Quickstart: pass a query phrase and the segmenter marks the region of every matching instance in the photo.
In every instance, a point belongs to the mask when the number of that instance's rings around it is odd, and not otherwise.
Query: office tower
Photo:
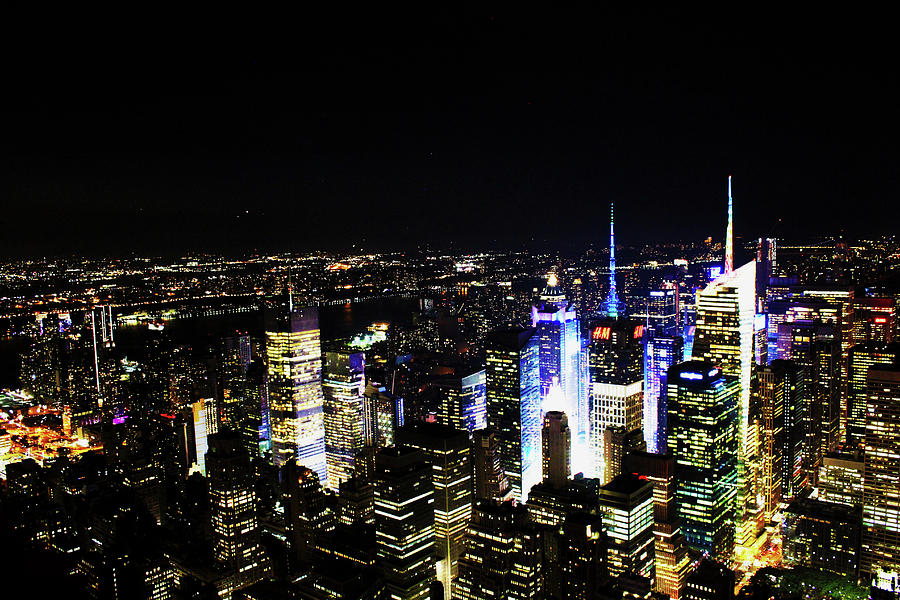
[[[655,580],[654,591],[667,595],[672,600],[679,600],[686,580],[691,567],[691,560],[687,551],[687,543],[682,533],[680,520],[676,515],[675,499],[676,495],[675,460],[671,455],[664,455],[635,451],[626,455],[623,468],[625,473],[630,473],[646,479],[653,485],[654,511],[654,527]]]
[[[769,279],[775,275],[777,271],[777,243],[775,238],[759,238],[757,241],[757,256],[756,260],[757,268],[757,296],[760,298],[765,298],[768,285]]]
[[[326,352],[323,373],[325,448],[327,471],[327,487],[337,491],[341,482],[353,476],[356,466],[356,458],[364,445],[364,419],[365,357],[363,352],[354,352],[349,349],[335,349]]]
[[[269,451],[271,442],[270,429],[271,431],[268,405],[268,394],[266,388],[266,369],[261,359],[253,359],[247,369],[244,393],[244,404],[242,412],[243,421],[241,427],[244,444],[252,458],[258,457]]]
[[[354,476],[341,482],[338,494],[338,518],[341,523],[347,525],[352,525],[360,523],[374,524],[374,487],[369,481],[358,476]]]
[[[853,339],[855,343],[877,343],[886,344],[892,342],[896,315],[894,298],[888,297],[862,297],[852,299],[853,309]]]
[[[294,454],[301,464],[313,470],[322,478],[327,476],[325,446],[320,338],[317,308],[306,307],[290,312],[287,323],[279,327],[266,328],[266,360],[269,408],[272,432],[272,444],[273,460],[276,467],[282,467]]]
[[[602,312],[611,319],[617,319],[619,315],[621,304],[618,297],[616,283],[615,272],[616,268],[615,253],[614,214],[614,205],[611,201],[610,206],[610,250],[609,265],[609,282],[607,295],[602,307]]]
[[[376,457],[375,498],[375,524],[378,561],[382,568],[390,599],[400,600],[417,600],[427,598],[430,584],[435,578],[435,569],[433,560],[434,546],[434,489],[432,481],[432,467],[422,451],[402,446],[394,446],[380,450]]]
[[[438,580],[442,582],[447,600],[453,591],[453,583],[458,573],[458,561],[463,549],[462,544],[464,535],[471,519],[473,500],[473,484],[470,441],[467,432],[436,423],[414,422],[399,429],[396,436],[398,444],[421,450],[431,465],[434,490],[434,548],[437,559]]]
[[[738,487],[736,523],[738,528],[736,542],[740,547],[746,547],[753,543],[754,515],[758,510],[752,490],[754,483],[751,477],[756,449],[750,439],[750,390],[754,361],[754,326],[756,310],[755,289],[756,265],[754,260],[737,269],[723,274],[697,294],[696,330],[691,355],[693,360],[702,360],[719,366],[725,375],[736,377],[740,383],[740,392],[738,405],[738,454],[737,475]]]
[[[571,474],[571,433],[568,426],[568,420],[565,412],[552,411],[545,413],[542,433],[543,461],[543,480],[548,482],[555,487],[564,486]]]
[[[586,512],[578,512],[568,516],[558,531],[544,533],[556,537],[558,550],[557,565],[550,565],[545,561],[545,577],[547,569],[555,567],[559,574],[558,578],[560,597],[570,599],[590,599],[595,597],[597,589],[608,577],[607,555],[608,537],[604,531],[602,517]]]
[[[500,444],[501,461],[516,500],[524,502],[531,487],[541,480],[541,439],[539,369],[539,349],[538,338],[534,329],[507,329],[493,332],[488,336],[486,352],[487,415],[489,428],[497,433]]]
[[[668,283],[660,289],[641,290],[639,294],[630,301],[632,307],[629,311],[629,317],[645,325],[645,330],[652,330],[660,335],[669,336],[680,335],[682,331],[679,291],[675,284]]]
[[[819,481],[819,499],[827,502],[844,504],[849,506],[862,505],[863,501],[863,486],[864,462],[860,454],[840,453],[827,454],[823,459],[823,464],[820,468]]]
[[[285,509],[285,517],[292,556],[291,563],[297,560],[301,564],[312,559],[317,538],[333,529],[334,525],[334,515],[326,506],[326,499],[318,474],[294,459],[283,465],[281,476]]]
[[[605,467],[605,477],[610,480],[623,473],[622,467],[625,456],[632,451],[646,451],[646,444],[641,430],[626,431],[624,427],[613,426],[605,429],[603,433],[603,459]]]
[[[686,580],[683,598],[685,600],[730,600],[734,599],[735,575],[726,565],[704,558]]]
[[[473,452],[474,494],[475,498],[502,501],[512,499],[512,492],[510,484],[502,463],[499,437],[495,432],[485,429],[473,431]]]
[[[404,425],[404,408],[403,399],[388,392],[384,386],[376,385],[370,382],[366,386],[364,393],[364,433],[365,445],[372,448],[381,448],[393,445],[395,430]]]
[[[456,429],[466,431],[470,433],[478,429],[486,428],[486,375],[484,369],[476,370],[471,369],[465,374],[455,374],[444,376],[434,382],[434,387],[438,392],[440,398],[437,417],[438,422]]]
[[[251,362],[251,354],[250,335],[239,335],[224,337],[219,344],[218,366],[219,382],[219,403],[220,422],[232,429],[239,430],[243,426],[244,412],[246,401],[245,397],[248,390],[247,372]]]
[[[205,458],[208,451],[208,437],[218,432],[219,423],[214,400],[210,398],[197,401],[192,406],[192,427],[193,451],[191,455],[192,461],[197,467],[201,474],[206,475],[207,473]]]
[[[532,487],[526,506],[533,523],[540,526],[552,528],[559,528],[568,516],[578,512],[596,512],[599,484],[599,480],[591,478],[586,479],[578,475],[573,479],[569,480],[564,487],[554,487],[545,481]]]
[[[860,534],[862,513],[860,505],[854,507],[806,498],[794,500],[784,511],[783,534],[783,562],[786,567],[803,567],[835,573],[839,575],[856,577],[859,565]]]
[[[683,531],[689,546],[699,552],[708,552],[711,556],[730,561],[734,545],[734,515],[737,479],[738,429],[738,403],[741,391],[739,379],[725,375],[719,367],[707,362],[687,361],[670,369],[667,375],[670,431],[669,448],[676,461],[676,502],[682,522]]]
[[[866,429],[867,392],[868,382],[867,378],[870,367],[878,365],[900,364],[900,343],[884,344],[858,344],[849,349],[849,369],[847,419],[847,444],[851,450],[863,445],[865,441]]]
[[[599,489],[598,496],[598,505],[608,537],[608,565],[610,575],[614,577],[624,574],[640,575],[652,581],[654,576],[654,515],[653,484],[647,480],[629,473],[620,475]]]
[[[682,335],[665,335],[651,329],[646,333],[644,360],[644,436],[648,449],[654,452],[662,453],[666,452],[668,430],[666,400],[666,374],[670,367],[684,361],[684,341]]]
[[[808,437],[806,429],[808,421],[804,416],[809,404],[807,400],[805,371],[793,361],[777,359],[768,366],[760,368],[757,375],[757,395],[763,422],[761,446],[762,462],[762,482],[764,512],[769,519],[777,508],[778,503],[803,493],[811,484],[803,459]]]
[[[839,327],[835,321],[829,322],[806,319],[797,319],[779,325],[779,356],[792,360],[804,369],[806,380],[806,407],[803,412],[807,439],[805,444],[803,464],[813,486],[815,482],[822,455],[835,449],[839,442],[841,384],[840,379],[841,344]]]
[[[581,353],[580,324],[573,306],[566,301],[555,275],[551,274],[540,303],[532,308],[532,325],[538,337],[541,404],[543,412],[560,411],[571,417],[571,426],[574,431],[570,441],[572,454],[577,458],[582,452],[579,443],[583,438],[588,426],[586,385],[580,376]]]
[[[257,499],[249,457],[241,445],[240,435],[236,432],[228,431],[210,435],[208,439],[209,451],[206,456],[214,553],[216,561],[223,566],[228,575],[222,582],[219,592],[220,596],[230,597],[233,591],[246,587],[268,576],[270,569],[269,561],[264,549],[260,546],[256,503]]]
[[[638,431],[643,438],[643,324],[625,319],[601,319],[592,323],[589,354],[590,404],[590,438],[593,461],[588,473],[596,475],[604,482],[612,479],[605,472],[603,437],[607,427],[623,427],[627,432]]]
[[[900,569],[900,488],[900,409],[900,363],[891,365],[872,365],[868,371],[864,466],[862,551],[860,567],[861,577],[866,576],[879,582],[882,587],[885,580],[893,578],[896,583]]]
[[[460,561],[455,597],[461,600],[503,599],[508,600],[536,600],[542,597],[543,562],[541,549],[543,544],[542,532],[531,523],[524,506],[508,502],[500,504],[481,500],[476,503],[471,525],[465,539],[465,551]]]

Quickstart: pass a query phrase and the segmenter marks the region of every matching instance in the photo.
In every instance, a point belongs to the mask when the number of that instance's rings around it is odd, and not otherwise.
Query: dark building
[[[509,480],[503,468],[500,453],[500,443],[497,433],[487,429],[473,431],[473,454],[474,492],[475,498],[491,499],[499,501],[504,501],[512,498]]]
[[[789,567],[806,567],[835,573],[839,575],[855,577],[858,572],[862,512],[860,506],[854,507],[811,499],[800,499],[792,502],[784,512],[783,531],[783,563]]]
[[[543,480],[548,482],[555,487],[563,487],[571,475],[571,435],[566,414],[560,411],[550,411],[545,414],[542,432],[543,464]]]
[[[705,558],[688,577],[686,581],[683,600],[730,600],[734,599],[735,577],[734,572],[722,564]]]

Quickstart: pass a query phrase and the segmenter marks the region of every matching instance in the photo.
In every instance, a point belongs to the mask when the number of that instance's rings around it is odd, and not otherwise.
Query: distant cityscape
[[[0,262],[0,538],[11,559],[42,565],[49,585],[70,598],[119,599],[593,600],[625,599],[900,599],[900,238],[735,239],[730,180],[722,201],[722,234],[704,240],[637,246],[616,236],[614,205],[595,245],[579,253],[523,250],[449,254],[427,246],[405,252],[101,258],[46,258]]]

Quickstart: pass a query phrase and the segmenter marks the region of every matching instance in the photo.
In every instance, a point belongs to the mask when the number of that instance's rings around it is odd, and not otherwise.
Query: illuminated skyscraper
[[[586,472],[599,477],[603,483],[613,478],[607,475],[604,463],[604,431],[609,427],[622,427],[628,435],[636,430],[643,439],[643,325],[635,321],[624,319],[600,319],[592,323],[589,353],[590,409],[590,445],[592,462]]]
[[[370,382],[366,386],[364,393],[364,425],[365,445],[374,448],[380,448],[393,445],[395,432],[400,427],[404,426],[404,406],[402,398],[389,393],[384,386],[377,386]]]
[[[868,368],[863,491],[863,518],[862,551],[860,565],[861,576],[867,576],[876,582],[876,586],[897,593],[900,589],[900,457],[900,376],[900,363],[896,362],[891,365],[874,365]]]
[[[863,488],[864,462],[860,454],[842,453],[832,453],[824,457],[819,476],[819,499],[827,502],[845,504],[851,506],[857,505],[861,506],[863,502]]]
[[[884,344],[855,344],[849,351],[848,414],[847,443],[851,450],[860,447],[865,443],[868,376],[869,368],[876,365],[900,364],[900,343]]]
[[[333,490],[338,490],[341,482],[353,476],[355,469],[357,456],[364,446],[364,421],[365,357],[363,352],[353,352],[348,349],[336,349],[326,352],[323,376],[325,441],[326,458],[328,475],[327,480],[327,487]]]
[[[768,519],[772,517],[782,499],[792,498],[802,493],[809,485],[809,477],[804,467],[803,459],[805,447],[807,420],[804,415],[808,407],[804,370],[793,361],[777,359],[768,366],[760,368],[757,375],[757,395],[762,418],[762,458],[761,487],[763,495],[763,508]]]
[[[565,485],[571,474],[571,434],[566,413],[557,411],[550,411],[545,414],[542,432],[543,460],[543,479],[555,487],[561,487]]]
[[[444,376],[433,383],[440,397],[437,418],[439,422],[448,426],[471,433],[486,426],[486,377],[484,369],[472,371],[466,374],[455,374]]]
[[[449,600],[453,591],[453,584],[458,572],[458,561],[463,549],[463,537],[471,519],[473,500],[473,487],[470,440],[466,432],[436,423],[414,422],[399,429],[397,433],[398,444],[418,449],[424,452],[431,465],[434,488],[434,546],[437,562],[437,579],[442,582],[446,599]]]
[[[270,569],[267,555],[259,543],[259,537],[254,479],[248,455],[242,446],[239,433],[230,431],[209,435],[209,450],[206,461],[209,485],[210,509],[214,552],[217,562],[223,565],[228,575],[220,585],[219,597],[230,598],[233,591],[246,587],[268,576]]]
[[[432,481],[432,467],[421,450],[400,446],[395,446],[380,450],[376,458],[377,470],[375,486],[375,524],[378,561],[383,571],[390,598],[394,600],[423,600],[428,598],[430,584],[435,578],[434,555],[434,489]]]
[[[500,447],[501,462],[511,485],[514,499],[524,502],[531,487],[542,480],[539,361],[539,351],[538,338],[534,329],[509,329],[496,331],[488,336],[486,356],[487,415],[489,428],[497,433]]]
[[[219,346],[218,366],[220,398],[220,421],[229,427],[236,430],[242,427],[246,404],[245,399],[248,385],[247,374],[251,361],[251,347],[249,335],[234,335],[222,339]]]
[[[669,448],[676,461],[676,502],[687,542],[694,549],[725,560],[731,560],[734,545],[734,516],[736,492],[738,443],[737,436],[740,383],[736,378],[725,375],[720,368],[709,362],[689,361],[670,368],[667,378],[670,433]]]
[[[322,381],[322,366],[318,312],[313,306],[295,310],[289,314],[287,326],[266,330],[266,360],[274,465],[280,467],[294,454],[300,464],[313,470],[322,478],[326,476],[325,438]]]
[[[476,505],[471,525],[465,539],[465,552],[460,561],[459,574],[455,596],[461,600],[537,600],[542,598],[543,568],[542,551],[543,539],[542,532],[531,523],[525,507],[510,502],[499,504],[488,501],[478,501]]]
[[[678,600],[691,567],[691,561],[688,555],[686,541],[681,531],[681,524],[676,515],[675,498],[676,494],[675,461],[671,455],[656,454],[645,452],[632,452],[625,456],[624,472],[638,475],[653,484],[654,512],[655,591],[665,594],[672,600]]]
[[[573,305],[566,300],[555,276],[551,274],[539,306],[532,306],[532,326],[536,331],[539,345],[540,385],[542,408],[544,412],[553,410],[562,411],[571,416],[573,433],[571,437],[572,453],[576,457],[583,453],[581,448],[588,425],[587,402],[587,389],[581,374],[581,352],[580,325]]]
[[[654,514],[653,485],[648,480],[629,473],[618,476],[599,489],[599,508],[608,538],[608,566],[610,575],[614,577],[624,574],[632,574],[647,578],[652,582],[654,577]]]
[[[684,344],[682,336],[678,335],[673,336],[658,334],[654,329],[646,334],[644,361],[644,437],[649,451],[662,453],[666,451],[668,430],[666,400],[666,375],[670,367],[684,360]]]
[[[894,297],[863,297],[853,299],[853,339],[855,343],[890,343],[893,339],[896,313]]]

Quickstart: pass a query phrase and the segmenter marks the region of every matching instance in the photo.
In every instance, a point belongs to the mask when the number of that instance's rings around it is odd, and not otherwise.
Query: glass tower
[[[315,471],[322,480],[327,476],[325,443],[321,348],[317,309],[312,306],[295,310],[289,314],[288,323],[266,332],[266,363],[273,458],[276,467],[281,467],[295,454],[299,463]]]
[[[327,469],[327,487],[333,490],[338,490],[341,483],[353,476],[357,457],[364,444],[364,415],[363,411],[365,384],[365,357],[363,352],[355,352],[347,350],[326,351],[323,384],[324,406],[325,446]]]

